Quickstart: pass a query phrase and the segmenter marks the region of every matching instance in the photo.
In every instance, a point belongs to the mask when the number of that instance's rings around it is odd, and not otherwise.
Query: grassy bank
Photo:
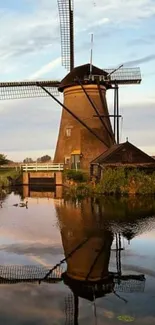
[[[21,171],[19,170],[17,170],[13,168],[0,168],[0,187],[5,186],[9,186],[11,183],[12,182],[16,181],[20,176],[21,175]]]
[[[81,197],[97,195],[155,195],[155,171],[153,174],[149,175],[143,172],[136,169],[128,170],[124,168],[113,169],[105,169],[103,173],[102,178],[99,183],[95,184],[95,182],[87,180],[85,181],[79,181],[73,176],[65,192],[67,196],[72,197]]]

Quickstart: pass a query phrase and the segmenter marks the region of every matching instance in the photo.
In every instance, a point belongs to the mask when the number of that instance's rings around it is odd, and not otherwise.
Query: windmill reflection
[[[128,235],[128,232],[125,232],[122,218],[116,221],[116,224],[120,223],[120,232],[116,228],[114,223],[115,215],[115,210],[113,210],[113,215],[109,216],[109,209],[107,209],[108,215],[106,213],[106,207],[103,203],[103,201],[93,200],[91,202],[85,201],[80,203],[76,202],[66,202],[56,207],[58,217],[65,257],[67,265],[66,270],[62,275],[65,284],[71,289],[74,298],[68,297],[68,311],[72,319],[67,323],[78,324],[78,313],[79,297],[84,298],[94,303],[94,315],[96,318],[96,313],[95,300],[100,297],[103,297],[107,294],[112,293],[125,302],[127,302],[123,297],[118,294],[119,291],[123,292],[144,291],[145,277],[143,274],[131,274],[123,275],[121,265],[121,253],[123,249],[122,244],[122,233],[124,229],[123,236]],[[110,257],[112,249],[116,254],[116,268],[115,272],[110,272],[109,267]],[[134,222],[133,231],[130,223],[130,235],[134,235],[136,220]],[[136,217],[140,218],[139,212]],[[127,223],[126,225],[126,231],[128,231]],[[131,214],[128,218],[128,223],[131,216]],[[135,214],[135,204],[134,206],[134,216]],[[112,248],[112,244],[114,244],[115,248]],[[147,210],[148,214],[151,210]],[[68,314],[66,316],[68,320]]]
[[[63,281],[70,289],[71,293],[65,300],[66,324],[78,324],[79,314],[79,298],[85,298],[93,304],[95,322],[97,317],[96,299],[109,294],[115,295],[116,299],[121,299],[123,304],[127,302],[124,296],[124,293],[144,291],[145,282],[145,275],[137,273],[135,274],[123,274],[122,269],[122,252],[125,248],[123,244],[123,237],[130,241],[136,236],[151,228],[151,224],[155,214],[155,203],[153,198],[149,198],[144,201],[137,198],[122,198],[118,199],[110,198],[106,198],[97,199],[96,198],[81,201],[65,201],[61,199],[54,201],[61,235],[64,252],[64,258],[50,270],[46,267],[30,266],[8,266],[0,265],[0,283],[4,283],[39,282],[45,281],[52,284]],[[114,258],[115,269],[111,269],[111,261]]]

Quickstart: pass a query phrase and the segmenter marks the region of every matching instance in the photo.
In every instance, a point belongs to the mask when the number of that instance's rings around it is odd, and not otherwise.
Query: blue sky
[[[155,154],[155,131],[154,127],[155,113],[155,41],[155,0],[149,0],[74,0],[75,14],[75,47],[76,51],[75,64],[79,65],[89,62],[90,54],[90,34],[94,33],[94,44],[93,63],[101,68],[116,67],[123,63],[126,67],[140,66],[143,80],[141,85],[122,87],[120,91],[120,107],[123,118],[121,122],[121,140],[124,141],[128,137],[130,141],[150,154]],[[59,18],[57,6],[57,0],[4,0],[0,0],[0,81],[34,79],[62,79],[67,72],[61,65],[61,53],[59,23]],[[28,156],[35,158],[45,153],[53,155],[56,142],[60,118],[61,110],[51,99],[34,99],[28,100],[0,101],[0,152],[4,152],[10,159],[21,160]],[[107,96],[110,112],[112,109],[113,94],[109,90]]]

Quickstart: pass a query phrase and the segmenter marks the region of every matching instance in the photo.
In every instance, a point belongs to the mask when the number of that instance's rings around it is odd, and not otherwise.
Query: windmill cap
[[[84,77],[90,75],[90,65],[89,63],[87,64],[76,67],[68,74],[66,76],[61,82],[59,87],[59,91],[62,92],[63,92],[64,89],[71,86],[75,86],[79,83],[76,80],[76,78],[79,78],[80,80],[84,80]],[[95,75],[102,75],[106,77],[108,74],[107,72],[95,66],[92,66],[92,74]]]

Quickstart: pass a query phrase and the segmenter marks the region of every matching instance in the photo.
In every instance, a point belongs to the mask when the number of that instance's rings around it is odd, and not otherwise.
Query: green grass
[[[16,168],[0,168],[0,186],[9,186],[10,184],[9,179],[8,181],[8,177],[10,177],[14,180],[15,180],[21,175],[21,171],[19,170],[14,169]]]

